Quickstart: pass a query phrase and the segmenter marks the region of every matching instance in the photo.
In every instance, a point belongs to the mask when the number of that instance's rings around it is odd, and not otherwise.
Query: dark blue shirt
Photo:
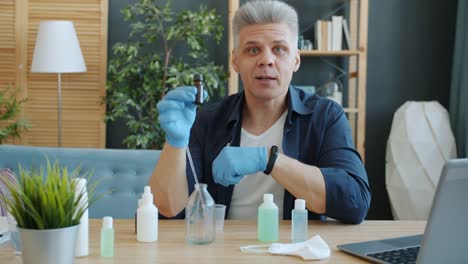
[[[341,106],[333,101],[308,93],[291,86],[288,92],[288,111],[285,123],[282,145],[284,154],[303,163],[316,166],[320,169],[324,177],[326,192],[326,213],[322,216],[309,211],[309,219],[323,219],[327,216],[348,223],[357,224],[361,222],[367,214],[371,197],[367,176],[358,152],[354,148],[351,132],[348,121]],[[226,204],[226,215],[228,215],[234,186],[225,187],[214,182],[212,172],[212,163],[219,153],[228,143],[232,146],[239,146],[242,123],[242,111],[245,100],[244,93],[240,92],[214,103],[205,105],[197,112],[197,116],[191,131],[190,141],[189,145],[197,174],[200,181],[208,184],[208,189],[216,203]],[[291,219],[291,211],[294,206],[295,197],[285,190],[283,209],[283,219]],[[193,190],[194,182],[190,167],[187,162],[187,176],[190,194]]]

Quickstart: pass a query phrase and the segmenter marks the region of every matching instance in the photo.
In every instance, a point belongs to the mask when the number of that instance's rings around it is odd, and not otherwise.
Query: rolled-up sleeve
[[[324,177],[326,192],[326,215],[334,219],[351,224],[358,224],[362,222],[366,216],[370,205],[371,195],[367,175],[359,154],[354,147],[349,123],[341,107],[334,105],[327,114],[327,125],[324,134],[318,165]]]

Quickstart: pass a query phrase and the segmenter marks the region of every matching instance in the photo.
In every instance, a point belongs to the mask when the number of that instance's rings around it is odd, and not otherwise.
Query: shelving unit
[[[367,47],[368,21],[368,0],[344,0],[349,2],[349,26],[351,45],[351,50],[333,51],[307,50],[300,51],[301,57],[349,57],[347,73],[347,98],[342,99],[347,107],[344,109],[350,123],[355,145],[364,162],[365,160],[365,132],[366,110]],[[229,53],[229,95],[238,92],[239,86],[239,77],[232,67],[231,60],[231,52],[233,48],[232,30],[232,19],[236,10],[239,8],[239,0],[229,0]],[[300,10],[298,15],[301,16]]]

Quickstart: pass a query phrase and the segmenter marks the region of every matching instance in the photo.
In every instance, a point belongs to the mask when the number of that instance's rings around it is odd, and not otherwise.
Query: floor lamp
[[[72,21],[40,21],[32,62],[31,72],[36,73],[58,73],[58,94],[57,98],[58,110],[58,147],[62,146],[62,118],[61,85],[61,73],[71,73],[86,72],[86,66],[84,61],[75,29]]]

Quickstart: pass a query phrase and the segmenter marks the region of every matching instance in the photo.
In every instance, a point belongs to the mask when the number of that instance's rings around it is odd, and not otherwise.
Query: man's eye
[[[259,49],[255,47],[251,48],[249,48],[248,51],[249,54],[258,54],[259,53]]]
[[[279,53],[283,53],[287,50],[283,47],[279,46],[274,48],[274,52]]]

